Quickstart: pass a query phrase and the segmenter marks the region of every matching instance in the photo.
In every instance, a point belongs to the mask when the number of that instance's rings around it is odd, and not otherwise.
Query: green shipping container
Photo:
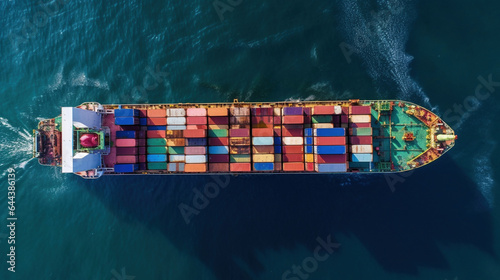
[[[208,132],[208,137],[228,137],[228,130],[224,129],[209,129]]]
[[[312,116],[312,123],[332,123],[333,119],[334,118],[330,115],[315,115],[317,116]]]
[[[147,164],[147,165],[148,170],[166,170],[167,168],[167,163],[165,162],[151,162]]]
[[[251,156],[249,155],[230,155],[230,162],[233,163],[250,163],[251,161]]]
[[[150,138],[148,139],[147,140],[147,145],[150,146],[166,146],[166,139],[162,138]]]
[[[148,146],[147,149],[147,153],[150,154],[166,154],[167,152],[167,147],[163,146]]]
[[[372,134],[372,128],[370,127],[366,128],[352,128],[352,135],[355,136],[371,136]]]
[[[170,146],[169,148],[168,146],[168,154],[176,155],[180,154],[184,154],[184,147],[174,147]]]

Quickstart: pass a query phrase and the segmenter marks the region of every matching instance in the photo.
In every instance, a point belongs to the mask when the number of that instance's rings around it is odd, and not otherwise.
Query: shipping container
[[[300,115],[285,115],[287,116],[283,116],[283,124],[303,124],[304,122],[304,116]]]
[[[302,125],[292,125],[294,126],[289,125],[287,126],[283,126],[282,129],[282,136],[287,137],[303,137],[304,133]]]
[[[166,118],[166,124],[171,125],[185,125],[186,123],[186,118],[184,117],[170,117]]]
[[[317,172],[326,173],[333,173],[346,172],[347,170],[347,166],[344,162],[344,164],[317,164],[315,165],[315,169]]]
[[[312,154],[314,153],[313,146],[309,146],[311,145],[307,146],[304,146],[305,153],[308,154]]]
[[[121,164],[133,163],[137,163],[138,161],[138,156],[132,155],[117,155],[116,158],[116,163]]]
[[[206,117],[207,115],[207,110],[204,108],[188,108],[186,111],[186,115],[189,117]]]
[[[373,140],[372,136],[351,136],[349,140],[349,143],[352,145],[372,145],[373,141]]]
[[[284,107],[283,110],[283,116],[296,115],[303,115],[303,107]]]
[[[317,128],[319,129],[314,129],[314,136],[321,137],[328,137],[345,136],[345,129],[343,128]]]
[[[314,144],[313,137],[304,137],[304,144],[307,145],[312,145]]]
[[[317,116],[312,116],[312,122],[313,124],[318,123],[332,123],[333,119],[334,118],[330,115],[319,115]]]
[[[169,162],[184,162],[185,160],[185,155],[183,154],[177,154],[179,155],[171,154],[173,155],[169,155]]]
[[[345,123],[346,125],[349,121],[349,116],[347,115],[342,114],[341,117],[341,123],[343,124]]]
[[[200,129],[207,130],[209,126],[205,124],[201,125],[186,125],[186,129],[188,130],[195,129]]]
[[[139,111],[135,109],[115,109],[114,112],[114,116],[117,117],[138,117],[139,115]]]
[[[185,109],[181,108],[170,108],[166,110],[166,113],[167,117],[184,117],[186,116],[186,112]]]
[[[335,127],[334,124],[330,123],[316,123],[318,124],[313,124],[312,127],[314,129],[324,128],[328,129],[329,128],[333,128]]]
[[[167,129],[167,126],[147,126],[147,130],[161,130],[163,131]]]
[[[308,163],[314,163],[314,154],[306,154],[305,157],[305,162]]]
[[[228,109],[226,108],[208,108],[207,111],[208,116],[213,116],[217,117],[218,116],[228,116]]]
[[[220,137],[216,138],[208,138],[208,145],[211,146],[227,146],[229,145],[229,141],[227,137]]]
[[[185,137],[183,135],[183,130],[166,130],[166,138],[181,138]]]
[[[281,116],[275,116],[274,115],[273,120],[274,125],[280,125],[282,122]]]
[[[229,158],[231,163],[247,163],[251,162],[251,156],[249,155],[242,154],[239,154],[235,155],[230,155],[230,157]]]
[[[346,152],[346,146],[315,146],[314,149],[314,153],[317,154],[323,154],[321,155],[330,154],[345,154]]]
[[[168,169],[168,171],[175,172],[184,172],[185,167],[185,163],[168,163],[167,167]]]
[[[167,147],[168,154],[184,154],[184,147]]]
[[[185,154],[188,155],[203,155],[207,154],[207,150],[205,146],[194,146],[190,147],[185,147]]]
[[[166,117],[166,109],[151,109],[147,110],[147,116],[150,117]]]
[[[139,124],[139,119],[136,117],[116,117],[115,120],[115,125],[135,125]]]
[[[165,130],[186,130],[186,126],[180,126],[168,125]]]
[[[270,154],[274,153],[275,148],[274,147],[276,146],[270,145],[264,145],[262,146],[253,146],[252,148],[252,152],[255,154]]]
[[[252,131],[252,137],[273,137],[274,133],[274,132],[273,128],[253,128]]]
[[[300,171],[304,171],[305,169],[304,163],[302,162],[297,163],[293,162],[284,162],[282,166],[283,167],[283,171],[293,171],[297,172]]]
[[[146,146],[146,139],[137,139],[137,145],[140,146]]]
[[[121,139],[131,139],[136,138],[137,134],[136,135],[136,131],[116,131],[116,138]]]
[[[141,163],[145,163],[147,162],[147,158],[146,155],[139,155],[138,158],[138,162]]]
[[[209,162],[212,163],[229,163],[229,155],[225,154],[212,154],[214,155],[209,155]]]
[[[371,107],[369,106],[351,106],[350,109],[350,114],[353,115],[370,115],[371,113]]]
[[[352,115],[349,117],[349,121],[353,123],[371,123],[371,115]]]
[[[150,170],[167,170],[167,163],[165,162],[148,162],[147,165],[147,169]]]
[[[211,154],[217,154],[215,155],[222,154],[229,154],[229,150],[228,146],[209,146],[208,149],[208,153]]]
[[[229,136],[232,137],[250,137],[250,129],[230,129],[229,132]]]
[[[185,162],[188,163],[206,163],[207,161],[207,155],[186,155],[185,158]]]
[[[248,116],[231,116],[230,119],[230,124],[235,125],[250,125],[250,117]]]
[[[233,116],[249,116],[250,114],[250,108],[246,107],[231,107],[230,110],[230,115]]]
[[[150,162],[166,162],[167,160],[167,155],[165,154],[148,154],[147,157],[147,161]]]
[[[276,126],[275,126],[273,130],[274,130],[274,136],[277,137],[281,137],[282,135],[281,125],[278,129]]]
[[[313,109],[313,115],[333,115],[334,113],[334,106],[315,106]]]
[[[337,106],[339,105],[335,106],[334,107],[334,113],[335,115],[339,115],[342,114],[342,106]]]
[[[323,146],[342,145],[346,145],[346,138],[345,136],[341,136],[339,137],[314,137],[314,145],[319,146]]]
[[[114,167],[114,172],[119,173],[128,173],[133,172],[137,170],[138,170],[139,165],[137,164],[115,164]]]
[[[150,154],[166,154],[167,152],[167,147],[163,146],[148,146],[147,149],[147,153]]]
[[[351,145],[350,148],[351,152],[354,153],[373,153],[373,146],[371,145]]]
[[[282,137],[282,141],[283,145],[303,145],[304,141],[303,137]]]
[[[148,130],[147,133],[147,138],[165,138],[166,136],[166,132],[163,130]]]
[[[274,171],[274,163],[272,162],[263,162],[259,163],[254,163],[253,166],[253,170],[256,171]]]
[[[194,129],[190,130],[185,130],[184,133],[184,137],[187,138],[202,138],[207,136],[206,131],[207,130],[197,129]]]
[[[231,163],[230,166],[230,172],[250,172],[251,170],[251,164],[249,163]]]
[[[367,127],[365,128],[351,128],[350,131],[350,135],[355,136],[371,136],[372,134],[372,129],[371,127]]]
[[[313,129],[311,128],[305,128],[304,131],[304,136],[309,137],[313,136]],[[302,135],[297,135],[300,136]]]
[[[328,155],[320,155],[316,154],[315,156],[314,154],[314,162],[322,164],[323,163],[346,163],[347,161],[347,156],[346,154]]]
[[[160,117],[156,118],[148,117],[147,120],[147,125],[152,126],[163,126],[167,125],[167,119],[165,117],[159,118]]]
[[[189,125],[200,125],[207,124],[207,118],[205,117],[192,116],[188,116],[186,119],[186,123]]]
[[[252,127],[259,128],[272,128],[273,124],[274,116],[252,116],[251,119]]]
[[[251,114],[254,116],[272,116],[273,114],[273,108],[269,107],[255,107],[251,108]]]
[[[350,123],[349,126],[351,128],[366,128],[371,127],[371,123]]]
[[[229,123],[229,118],[224,116],[220,117],[209,117],[208,120],[208,124],[211,125],[228,125]]]
[[[367,154],[369,153],[363,154],[359,154],[353,153],[351,156],[352,162],[372,162],[373,160],[373,154]]]
[[[274,154],[254,154],[253,157],[253,162],[259,162],[257,163],[266,162],[274,162]]]
[[[166,145],[169,146],[185,146],[185,138],[168,138],[170,139],[166,139]]]
[[[249,146],[251,143],[250,137],[232,137],[230,138],[229,139],[229,145],[232,146]]]
[[[305,165],[305,171],[311,172],[315,171],[315,164],[312,162],[306,162]]]
[[[208,125],[208,129],[212,129],[213,130],[218,129],[229,130],[230,128],[230,126],[228,125]]]
[[[258,146],[273,145],[274,143],[274,138],[272,137],[253,137],[252,140],[252,144]]]
[[[185,142],[186,144],[186,146],[207,146],[207,138],[186,138]]]
[[[116,150],[116,155],[135,155],[139,154],[138,152],[138,148],[136,147],[117,147]]]
[[[147,139],[147,145],[150,146],[166,146],[167,140],[168,139],[162,138],[151,138]]]
[[[139,113],[139,117],[142,118],[146,118],[147,116],[147,109],[137,109],[137,110]]]
[[[149,119],[145,118],[140,118],[139,121],[139,125],[143,126],[147,126],[147,120]]]
[[[304,151],[304,146],[300,145],[295,145],[297,146],[283,146],[282,149],[282,153],[285,154],[289,154],[287,153],[293,154],[297,154],[302,153],[303,155]]]
[[[282,156],[282,161],[285,162],[304,162],[304,154],[292,154],[284,153]]]
[[[137,146],[137,140],[135,139],[116,139],[115,144],[116,147],[133,147]]]
[[[249,146],[231,146],[229,147],[230,151],[230,154],[241,155],[249,155],[251,152],[251,147]]]
[[[139,147],[138,150],[139,155],[142,155],[146,154],[146,147]]]
[[[229,172],[229,163],[209,163],[209,172]]]

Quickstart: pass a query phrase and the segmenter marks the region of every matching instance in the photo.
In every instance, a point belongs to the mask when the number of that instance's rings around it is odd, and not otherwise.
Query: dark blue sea
[[[151,1],[4,0],[0,5],[0,279],[121,279],[239,280],[262,279],[303,280],[307,279],[462,280],[500,280],[499,136],[500,48],[500,2],[492,0],[464,1],[355,0],[265,1],[229,0]],[[109,176],[96,180],[85,180],[71,174],[62,174],[59,168],[41,167],[31,156],[31,133],[40,120],[58,115],[62,106],[76,106],[83,102],[120,103],[225,102],[234,100],[253,101],[362,99],[403,99],[423,105],[442,116],[460,136],[455,147],[441,159],[412,173],[397,175],[304,175],[246,176]],[[9,230],[8,178],[15,173],[15,230]],[[11,246],[15,246],[15,263],[11,263]]]

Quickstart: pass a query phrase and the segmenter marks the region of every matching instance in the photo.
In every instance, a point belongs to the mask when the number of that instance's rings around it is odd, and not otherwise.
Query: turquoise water
[[[0,279],[133,279],[301,279],[500,279],[498,164],[498,98],[500,74],[498,1],[318,1],[220,1],[234,4],[219,17],[212,1],[86,1],[58,0],[47,4],[13,0],[0,3],[1,58],[0,163],[0,218],[5,225],[0,226]],[[246,101],[400,98],[432,108],[454,127],[460,139],[451,152],[433,164],[399,178],[379,175],[301,176],[250,176],[224,177],[184,176],[170,177],[106,177],[92,182],[60,173],[60,169],[41,167],[31,157],[31,131],[40,119],[59,115],[61,106],[74,106],[86,101],[107,103],[231,101],[235,98]],[[9,166],[16,170],[16,273],[8,271],[7,191]],[[207,187],[216,192],[204,201],[198,195]],[[335,249],[331,252],[321,246],[330,237]]]

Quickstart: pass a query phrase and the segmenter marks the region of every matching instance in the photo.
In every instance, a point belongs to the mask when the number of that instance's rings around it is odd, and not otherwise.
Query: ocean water
[[[491,0],[467,1],[369,0],[256,1],[200,0],[182,1],[80,0],[28,1],[13,0],[0,2],[0,62],[0,181],[0,279],[239,279],[430,279],[500,279],[500,232],[498,139],[500,75],[499,2]],[[205,102],[231,101],[236,98],[245,101],[314,100],[341,99],[404,99],[423,105],[441,115],[460,135],[455,147],[435,163],[410,173],[392,176],[374,175],[294,175],[218,177],[202,176],[110,176],[96,180],[85,180],[73,175],[61,174],[59,169],[40,166],[31,158],[31,132],[39,120],[59,115],[61,106],[75,106],[86,101],[106,103]],[[8,188],[8,168],[15,169],[16,185],[15,272],[9,271]],[[209,197],[200,197],[207,190]]]

